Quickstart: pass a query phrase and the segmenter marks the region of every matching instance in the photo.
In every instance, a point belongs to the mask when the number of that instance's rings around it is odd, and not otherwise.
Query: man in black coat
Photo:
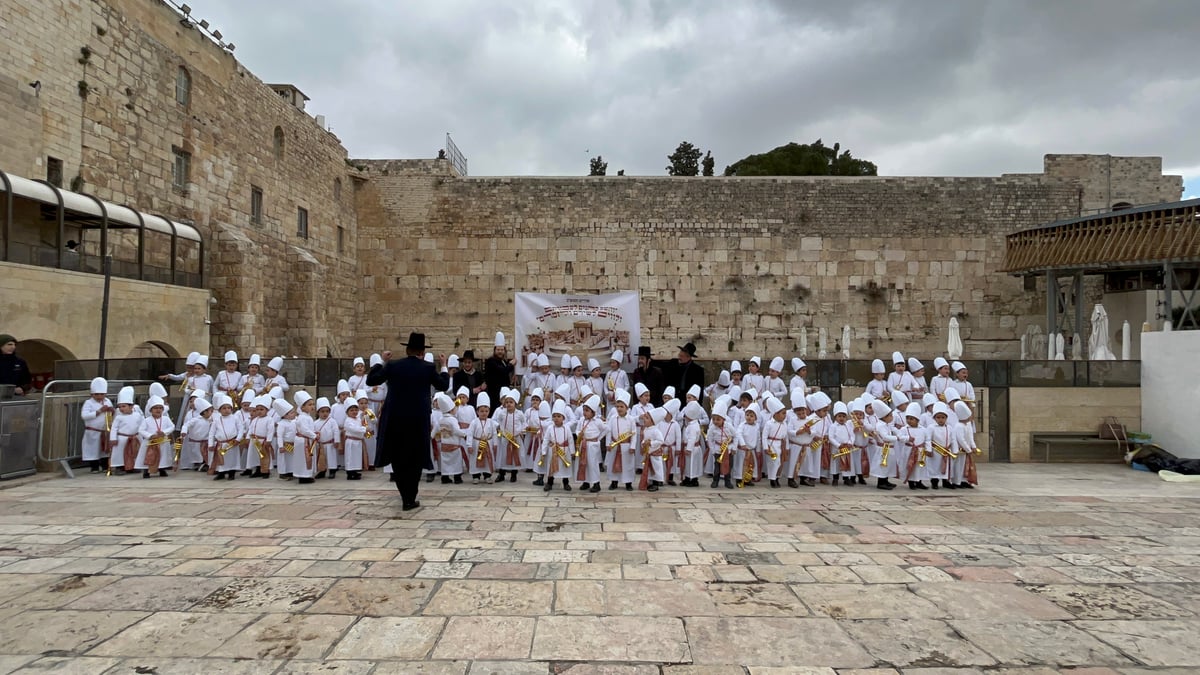
[[[423,470],[432,470],[430,430],[431,412],[431,386],[437,391],[444,391],[449,385],[448,374],[438,372],[437,367],[424,361],[424,352],[428,346],[423,333],[412,333],[406,344],[406,358],[374,366],[367,375],[367,386],[388,385],[387,396],[380,415],[375,466],[380,468],[392,464],[393,479],[402,498],[402,508],[406,511],[420,507],[417,497],[420,478]]]
[[[639,346],[637,359],[638,365],[631,377],[631,384],[635,385],[639,383],[643,384],[650,390],[651,404],[657,407],[662,405],[662,394],[665,388],[664,381],[664,374],[660,368],[654,366],[652,360],[652,352],[649,346]],[[678,396],[682,399],[682,393]]]
[[[515,386],[515,361],[507,358],[507,352],[504,333],[497,331],[493,355],[486,360],[484,366],[484,377],[492,408],[496,410],[500,405],[500,393],[502,388]]]
[[[0,334],[0,385],[10,385],[15,387],[14,392],[15,396],[22,396],[29,393],[32,379],[27,363],[21,357],[16,354],[17,342],[13,336],[5,334]]]
[[[456,397],[459,387],[466,387],[469,391],[469,399],[468,403],[473,409],[476,405],[477,394],[487,390],[487,386],[484,380],[484,375],[475,366],[475,360],[473,350],[466,350],[460,360],[460,368],[454,375],[451,382],[453,391],[450,392],[451,398]]]
[[[672,386],[676,388],[676,397],[683,402],[688,391],[693,385],[698,385],[700,389],[698,401],[703,404],[705,381],[705,374],[703,368],[694,359],[696,351],[695,345],[690,342],[680,347],[677,359],[652,361],[652,365],[661,369],[667,386]]]

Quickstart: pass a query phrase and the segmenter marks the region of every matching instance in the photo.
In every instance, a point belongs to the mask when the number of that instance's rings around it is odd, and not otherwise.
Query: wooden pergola
[[[1078,331],[1082,321],[1082,276],[1126,272],[1150,272],[1162,278],[1156,287],[1165,294],[1165,317],[1172,317],[1177,304],[1181,304],[1182,313],[1176,328],[1200,328],[1200,311],[1192,308],[1200,287],[1200,198],[1177,202],[1149,205],[1059,221],[1007,235],[1004,270],[1012,275],[1026,277],[1045,276],[1047,280],[1047,335],[1063,330],[1068,308],[1074,308],[1074,330]],[[1177,294],[1182,294],[1182,303],[1175,303]]]

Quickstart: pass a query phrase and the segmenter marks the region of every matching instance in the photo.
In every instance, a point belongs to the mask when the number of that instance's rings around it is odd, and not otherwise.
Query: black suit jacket
[[[380,468],[393,463],[393,470],[420,468],[432,469],[430,430],[431,408],[431,386],[437,391],[443,391],[449,386],[448,375],[438,372],[434,366],[417,357],[408,357],[372,367],[367,376],[367,386],[388,385],[388,391],[380,417],[375,466]]]

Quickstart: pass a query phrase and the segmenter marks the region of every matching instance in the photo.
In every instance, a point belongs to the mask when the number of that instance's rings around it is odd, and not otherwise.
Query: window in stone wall
[[[276,126],[273,133],[273,148],[275,159],[279,160],[283,158],[284,148],[284,133],[281,127]]]
[[[190,99],[191,79],[190,74],[185,67],[181,66],[177,69],[176,88],[176,99],[178,103],[186,107],[190,104]]]
[[[340,178],[335,178],[333,189],[333,195],[335,203],[340,203],[341,199],[342,185]]]
[[[263,192],[261,188],[251,185],[251,196],[250,219],[252,224],[261,225],[263,221]]]
[[[298,207],[297,234],[300,238],[308,239],[309,235],[308,218],[308,211],[302,207]]]
[[[47,182],[56,187],[63,188],[63,176],[64,168],[62,160],[54,157],[47,157]]]
[[[337,246],[336,250],[338,254],[343,254],[345,250],[345,231],[344,227],[338,225],[337,230]]]
[[[179,147],[173,146],[172,184],[174,188],[186,189],[190,181],[190,154]]]

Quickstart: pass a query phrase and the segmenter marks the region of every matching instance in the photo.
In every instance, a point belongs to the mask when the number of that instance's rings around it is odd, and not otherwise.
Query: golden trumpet
[[[891,447],[891,443],[886,443],[882,446],[881,453],[881,458],[880,467],[888,467],[888,458],[890,451]]]
[[[488,451],[489,445],[488,441],[484,440],[480,440],[478,444],[478,451],[476,459],[477,463],[478,462],[482,461],[486,452]]]

